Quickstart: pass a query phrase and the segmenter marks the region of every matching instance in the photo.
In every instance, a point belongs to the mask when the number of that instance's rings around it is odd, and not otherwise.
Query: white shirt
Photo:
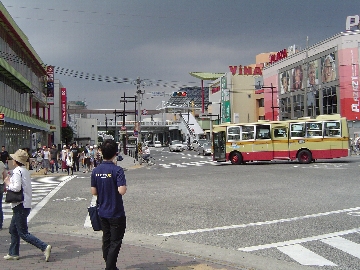
[[[32,200],[32,189],[30,173],[29,172],[25,167],[21,166],[17,166],[13,171],[13,173],[10,179],[10,184],[8,187],[8,189],[13,191],[16,192],[20,191],[21,187],[23,188],[24,199],[23,204],[24,208],[31,208]],[[11,203],[11,208],[13,208],[21,203]]]
[[[144,152],[142,153],[146,154],[150,154],[150,149],[149,148],[145,148]]]

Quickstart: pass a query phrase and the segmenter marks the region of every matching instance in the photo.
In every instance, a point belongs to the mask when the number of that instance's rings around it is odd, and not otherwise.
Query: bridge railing
[[[175,126],[179,125],[180,121],[172,121],[166,120],[168,121],[141,121],[141,126]],[[135,126],[135,121],[125,121],[125,126]],[[108,127],[115,127],[115,121],[109,121],[108,119],[107,123]],[[99,126],[106,126],[106,122],[104,121],[98,121],[97,124]],[[121,121],[116,121],[116,126],[118,127],[123,125],[123,122]]]

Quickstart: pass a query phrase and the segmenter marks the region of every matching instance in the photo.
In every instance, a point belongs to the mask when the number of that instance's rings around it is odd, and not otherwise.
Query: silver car
[[[170,143],[169,148],[169,150],[170,152],[177,151],[179,152],[184,150],[183,147],[182,141],[181,143],[179,140],[174,140]]]
[[[208,155],[212,155],[212,147],[211,143],[205,143],[201,145],[198,148],[198,152],[199,156],[201,153],[203,156]]]

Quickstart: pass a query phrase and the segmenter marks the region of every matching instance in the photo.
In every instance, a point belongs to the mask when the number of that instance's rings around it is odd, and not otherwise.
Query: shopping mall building
[[[279,53],[272,57],[272,62],[263,68],[263,73],[264,89],[261,91],[264,95],[264,103],[265,119],[283,120],[301,117],[314,117],[321,114],[340,114],[348,119],[351,132],[360,127],[359,80],[360,30],[351,31],[342,32],[292,55],[288,55],[285,50],[280,51]]]

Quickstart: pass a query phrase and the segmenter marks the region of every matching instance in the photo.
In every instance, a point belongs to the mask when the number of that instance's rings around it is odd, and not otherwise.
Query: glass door
[[[214,132],[213,135],[213,152],[214,150],[213,156],[213,160],[216,161],[226,161],[226,140],[225,131],[220,131],[218,132]]]

